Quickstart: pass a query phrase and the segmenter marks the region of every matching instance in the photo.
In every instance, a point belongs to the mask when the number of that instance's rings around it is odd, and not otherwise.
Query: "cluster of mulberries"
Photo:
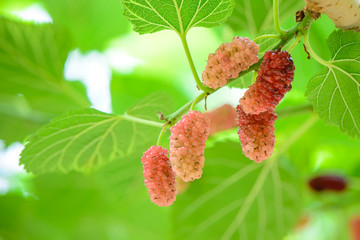
[[[291,90],[291,85],[294,75],[294,64],[289,54],[284,51],[277,50],[275,51],[269,51],[264,55],[264,59],[260,67],[256,81],[246,92],[240,100],[240,104],[237,108],[239,129],[238,133],[245,155],[256,162],[260,162],[270,157],[273,151],[275,145],[274,124],[277,117],[274,110],[276,106],[284,96],[285,93]]]
[[[237,117],[235,108],[228,104],[226,104],[212,111],[205,113],[208,118],[210,121],[210,135],[217,133],[217,132],[233,128],[237,126],[237,120],[236,122]]]
[[[152,201],[156,204],[160,206],[169,206],[175,201],[176,197],[176,189],[175,174],[171,168],[169,158],[167,157],[168,153],[168,150],[163,148],[160,146],[152,146],[142,155],[141,161],[143,164],[143,173],[145,180],[145,184],[148,189],[149,194]]]
[[[274,111],[268,111],[258,114],[246,114],[239,104],[236,109],[238,114],[238,124],[239,128],[238,132],[243,151],[246,156],[256,162],[260,162],[269,158],[273,152],[275,144],[275,138],[274,134],[275,130],[274,125],[277,116]]]
[[[229,79],[232,79],[238,77],[239,73],[248,69],[252,65],[258,61],[258,55],[259,46],[253,42],[249,39],[244,37],[234,37],[232,42],[223,44],[216,50],[214,54],[209,54],[207,64],[205,69],[202,74],[203,84],[208,86],[211,88],[216,89],[225,85]]]
[[[264,59],[261,65],[256,81],[246,92],[240,100],[240,104],[246,113],[257,114],[275,108],[283,97],[285,93],[291,90],[291,83],[293,80],[295,67],[290,55],[290,54],[285,51],[275,50],[277,51],[269,51],[264,55]]]
[[[210,122],[206,115],[198,111],[189,111],[188,115],[184,115],[180,121],[170,128],[171,133],[170,140],[170,161],[176,174],[186,182],[201,178],[202,173],[202,169],[204,165],[204,154],[205,144],[210,131]]]
[[[273,152],[275,144],[274,125],[277,116],[274,111],[275,107],[283,97],[286,92],[290,90],[294,74],[294,67],[292,59],[287,52],[277,51],[269,51],[265,55],[256,81],[244,95],[236,109],[229,105],[225,105],[205,115],[198,111],[190,111],[178,122],[170,128],[171,133],[170,140],[170,158],[167,157],[169,151],[159,146],[152,146],[145,152],[141,159],[144,171],[145,183],[152,201],[159,206],[170,206],[176,198],[177,191],[175,175],[181,184],[177,187],[181,191],[187,187],[186,182],[201,178],[204,162],[204,151],[209,134],[234,127],[236,123],[236,114],[239,128],[238,133],[245,155],[256,162],[260,162],[270,157]],[[203,73],[204,84],[215,89],[224,86],[229,79],[237,77],[239,73],[258,61],[257,54],[259,47],[247,38],[235,37],[232,43],[224,43],[216,50],[215,54],[210,54],[207,66]]]

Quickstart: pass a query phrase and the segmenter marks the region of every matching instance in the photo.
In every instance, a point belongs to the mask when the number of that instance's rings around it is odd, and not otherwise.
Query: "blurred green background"
[[[124,15],[121,0],[1,0],[0,6],[0,111],[0,240],[21,239],[53,239],[219,239],[241,209],[244,199],[253,189],[263,165],[256,166],[242,154],[235,128],[209,138],[203,178],[190,184],[185,192],[179,194],[173,206],[162,208],[151,203],[143,182],[140,157],[147,148],[156,143],[156,138],[150,138],[125,161],[115,161],[86,175],[80,173],[37,175],[28,174],[19,165],[19,156],[27,137],[55,117],[72,110],[90,107],[109,113],[121,114],[134,103],[154,92],[164,92],[172,99],[174,111],[198,94],[178,35],[168,30],[149,35],[137,35]],[[256,239],[321,240],[350,239],[349,223],[354,216],[360,216],[360,141],[341,133],[338,128],[326,125],[318,119],[281,157],[247,212],[238,234],[231,239],[255,239],[253,233],[260,233]],[[224,42],[230,42],[234,35],[253,37],[265,32],[273,32],[271,1],[237,1],[234,13],[225,24],[211,29],[195,28],[188,33],[189,45],[199,74],[205,66],[208,54]],[[307,105],[304,94],[308,80],[321,69],[320,65],[308,59],[300,44],[291,52],[297,69],[292,90],[279,105],[278,110]],[[306,183],[313,175],[330,173],[342,176],[349,182],[348,190],[343,193],[313,193]],[[300,112],[279,118],[276,124],[276,135],[279,149],[313,113]],[[311,28],[311,44],[319,55],[326,59],[330,55],[325,47],[325,39],[335,29],[333,23],[323,15]],[[207,105],[210,110],[227,103],[235,106],[245,89],[226,87],[208,98]],[[283,28],[295,26],[294,13],[303,7],[302,1],[282,1],[280,6]],[[244,168],[252,172],[243,176]]]

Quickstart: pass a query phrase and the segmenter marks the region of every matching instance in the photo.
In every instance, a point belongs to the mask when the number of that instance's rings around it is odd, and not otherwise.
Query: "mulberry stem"
[[[304,44],[311,57],[312,57],[318,62],[324,66],[326,67],[330,67],[331,65],[331,64],[324,60],[316,54],[314,50],[312,48],[309,42],[309,30],[308,28],[305,32],[304,30],[304,39],[303,37]]]
[[[202,90],[204,92],[208,92],[210,93],[214,91],[214,90],[207,87],[203,85],[198,75],[192,58],[191,55],[186,38],[186,35],[182,34],[184,35],[180,35],[180,38],[186,54],[192,73],[197,85],[201,91]]]
[[[287,52],[291,53],[293,49],[298,45],[296,44],[299,44],[303,35],[301,32],[298,32],[296,37],[292,44],[290,46],[287,50]]]
[[[281,35],[277,34],[265,34],[267,35],[262,35],[257,37],[254,39],[252,40],[255,42],[257,42],[264,39],[281,39]]]
[[[274,25],[276,30],[279,34],[284,35],[285,35],[285,31],[281,29],[280,23],[279,10],[279,0],[273,0],[273,9]]]
[[[167,124],[163,126],[162,130],[161,130],[159,135],[158,138],[157,142],[157,146],[160,146],[160,142],[162,137],[169,125]]]

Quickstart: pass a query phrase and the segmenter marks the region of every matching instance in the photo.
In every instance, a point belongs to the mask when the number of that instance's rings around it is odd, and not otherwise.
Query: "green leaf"
[[[177,81],[171,81],[158,75],[154,76],[149,75],[147,71],[145,76],[143,73],[135,73],[127,75],[122,75],[113,73],[113,77],[111,81],[111,89],[110,87],[112,102],[112,108],[114,113],[122,114],[132,103],[137,101],[152,93],[161,91],[166,93],[172,96],[172,98],[166,97],[165,101],[171,106],[175,105],[171,99],[176,99],[176,107],[180,108],[184,102],[190,101],[184,95],[184,94],[176,85]],[[171,114],[168,112],[164,114]],[[143,86],[140,89],[139,86]],[[164,96],[161,93],[160,96]]]
[[[2,120],[2,126],[6,127],[6,132],[1,131],[0,138],[4,139],[8,144],[15,140],[22,141],[25,136],[54,117],[68,111],[88,107],[90,104],[86,96],[86,91],[82,84],[75,82],[66,82],[63,77],[64,66],[68,53],[72,46],[66,33],[50,24],[33,24],[15,21],[0,16],[0,74],[1,78],[0,85],[0,100]],[[20,125],[23,131],[19,131],[14,124]]]
[[[254,72],[252,72],[240,77],[234,81],[228,84],[227,86],[230,88],[237,88],[244,89],[248,88],[252,85],[253,81],[253,76]]]
[[[94,0],[64,0],[60,1],[54,0],[41,0],[53,19],[55,25],[60,25],[65,28],[68,29],[74,38],[78,47],[84,51],[95,49],[103,50],[107,45],[108,41],[130,31],[130,25],[125,17],[121,13],[123,9],[121,2],[118,0],[106,0],[102,1]]]
[[[306,95],[322,119],[329,124],[339,126],[342,131],[352,136],[360,137],[360,49],[360,33],[355,33],[351,31],[344,32],[339,30],[333,32],[329,37],[327,43],[331,53],[332,58],[329,62],[327,66],[311,79],[308,85]]]
[[[214,147],[206,150],[206,161],[203,175],[201,179],[192,183],[186,193],[178,196],[174,205],[175,229],[178,239],[239,239],[243,240],[250,239],[282,239],[297,221],[301,207],[301,197],[299,193],[298,177],[292,168],[277,159],[271,159],[259,164],[254,164],[244,156],[238,143],[227,142],[219,143]]]
[[[234,10],[227,23],[236,31],[240,31],[245,30],[249,31],[253,36],[269,28],[273,23],[272,0],[235,0],[235,5]],[[280,1],[280,12],[281,20],[284,20],[295,15],[295,12],[303,7],[303,3],[301,1],[291,0]]]
[[[4,139],[5,145],[9,145],[13,142],[22,140],[29,135],[37,130],[38,128],[47,123],[47,120],[51,120],[49,116],[45,115],[41,112],[37,112],[27,108],[26,100],[21,96],[12,96],[4,97],[0,95],[0,139]]]
[[[156,110],[169,111],[165,101],[162,95],[157,94],[142,100],[137,104],[132,107],[123,115],[119,116],[108,114],[92,109],[88,109],[79,111],[75,111],[55,119],[49,124],[40,129],[37,133],[30,138],[28,143],[22,153],[20,161],[25,167],[27,171],[35,173],[62,172],[65,173],[71,171],[88,171],[109,162],[116,160],[125,159],[136,151],[141,152],[145,151],[150,142],[155,143],[163,123],[152,121],[151,120],[156,118]]]
[[[220,24],[224,22],[232,12],[234,4],[234,0],[122,0],[124,8],[124,13],[134,26],[134,31],[141,33],[139,34],[152,33],[163,30],[173,30],[179,34],[184,35],[193,27],[205,27],[209,28]]]

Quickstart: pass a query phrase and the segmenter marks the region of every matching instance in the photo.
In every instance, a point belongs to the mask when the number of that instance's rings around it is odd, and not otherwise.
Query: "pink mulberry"
[[[142,155],[141,161],[143,164],[143,174],[145,178],[145,184],[148,189],[149,194],[152,201],[156,204],[160,206],[169,206],[175,201],[177,192],[176,189],[175,173],[172,171],[168,156],[168,150],[163,148],[160,146],[152,146]]]
[[[275,50],[277,51],[269,51],[264,55],[264,59],[260,67],[256,81],[246,92],[240,100],[240,104],[246,113],[257,114],[267,111],[269,109],[274,109],[283,97],[285,93],[291,90],[291,83],[293,80],[295,67],[290,55],[290,54],[285,51]]]
[[[273,152],[275,144],[275,138],[274,134],[275,130],[274,124],[277,117],[274,110],[269,110],[265,112],[258,114],[246,114],[240,105],[237,106],[238,120],[238,124],[239,128],[238,132],[243,151],[246,156],[250,159],[256,162],[260,162],[269,158]]]
[[[232,42],[223,44],[216,50],[214,54],[209,54],[207,64],[202,74],[203,83],[211,88],[216,89],[225,85],[229,79],[237,78],[240,72],[248,69],[252,65],[258,61],[258,55],[259,46],[248,38],[240,37],[234,37]]]
[[[189,111],[188,115],[184,115],[180,121],[171,127],[170,146],[170,161],[176,174],[186,182],[201,178],[202,173],[202,169],[204,165],[204,151],[206,144],[205,144],[210,131],[210,122],[206,115],[198,111]]]
[[[237,116],[235,108],[228,104],[226,104],[212,111],[206,113],[206,116],[209,118],[210,122],[210,135],[217,133],[217,132],[233,128],[237,126]]]

